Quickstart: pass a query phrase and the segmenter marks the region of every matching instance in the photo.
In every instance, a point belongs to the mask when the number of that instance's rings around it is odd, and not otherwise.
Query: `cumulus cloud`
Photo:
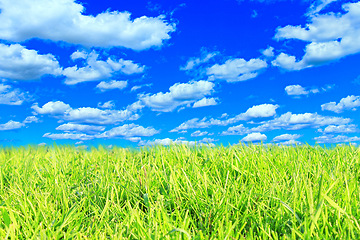
[[[169,112],[174,110],[179,106],[188,104],[194,102],[199,99],[212,94],[215,84],[207,81],[202,80],[200,81],[195,81],[187,83],[176,83],[168,89],[171,91],[164,93],[160,92],[152,95],[150,94],[139,94],[139,100],[141,104],[150,108],[154,111]]]
[[[20,105],[25,101],[29,98],[28,97],[27,94],[26,94],[19,89],[13,89],[10,85],[0,84],[0,104],[11,105]]]
[[[192,70],[198,66],[202,64],[207,62],[214,57],[220,53],[218,52],[208,52],[206,48],[202,48],[200,52],[201,52],[201,56],[197,58],[190,58],[187,62],[185,66],[180,67],[180,70],[184,71],[188,71]]]
[[[18,129],[26,125],[23,123],[22,123],[15,121],[11,120],[6,123],[2,124],[0,124],[0,131],[11,130]]]
[[[202,132],[198,130],[198,131],[193,132],[191,135],[191,137],[198,137],[203,136],[208,134],[208,132],[206,131]]]
[[[0,77],[13,80],[36,80],[40,78],[45,75],[52,75],[56,76],[60,75],[62,70],[59,65],[59,63],[56,59],[52,54],[40,55],[37,51],[33,50],[29,50],[22,46],[18,44],[7,45],[0,43]],[[5,24],[0,20],[2,22],[1,27]],[[1,2],[0,7],[1,9]],[[1,30],[0,33],[1,36]]]
[[[95,108],[87,107],[76,108],[76,109],[71,108],[69,104],[66,104],[60,101],[54,102],[50,101],[41,107],[40,108],[36,102],[32,107],[37,113],[42,114],[49,114],[54,117],[59,118],[66,121],[72,122],[104,125],[113,124],[127,120],[135,120],[139,118],[139,115],[128,109],[122,110],[111,110],[109,109],[103,110]]]
[[[153,128],[154,127],[149,127],[145,128],[141,126],[134,124],[125,124],[125,125],[113,128],[110,130],[103,133],[99,135],[99,137],[104,138],[112,138],[123,137],[127,138],[134,137],[148,136],[152,136],[160,132],[160,131]]]
[[[259,126],[251,129],[251,131],[256,131],[260,132],[269,131],[277,129],[293,130],[297,130],[309,127],[313,128],[317,128],[321,126],[332,125],[339,125],[348,124],[352,120],[348,118],[337,117],[323,116],[316,113],[311,113],[295,114],[288,112],[276,118],[268,121],[261,122]]]
[[[81,133],[60,133],[56,134],[50,133],[46,133],[42,136],[48,138],[49,138],[53,140],[62,140],[66,139],[75,140],[80,140],[84,141],[86,140],[90,140],[94,139],[94,137],[93,135],[89,135]]]
[[[330,135],[323,135],[325,136],[321,136],[313,138],[317,143],[347,143],[351,142],[360,141],[360,137],[356,137],[358,136],[351,137],[343,135],[336,135],[338,136]]]
[[[358,131],[357,126],[354,124],[349,124],[347,125],[341,125],[335,126],[337,125],[331,125],[327,126],[324,130],[320,129],[318,129],[318,132],[325,133],[323,134],[332,133],[353,133]]]
[[[209,80],[217,80],[215,79],[225,80],[228,82],[233,82],[244,81],[249,79],[254,78],[259,74],[259,71],[267,67],[266,61],[259,59],[251,59],[248,61],[242,58],[236,58],[227,60],[223,65],[216,64],[208,68],[207,69],[207,75],[209,76]]]
[[[354,111],[357,109],[355,108],[360,106],[360,96],[358,96],[350,95],[345,98],[342,98],[338,104],[335,103],[337,102],[332,102],[326,103],[321,105],[321,109],[324,110],[332,111],[338,113],[340,113],[344,111],[344,110],[348,110],[350,109]]]
[[[270,58],[274,56],[274,48],[270,46],[266,49],[261,51],[261,52],[265,57]]]
[[[247,135],[247,136],[242,139],[242,141],[247,142],[252,142],[265,141],[267,138],[268,137],[264,134],[262,134],[258,132],[253,132],[255,133],[251,133]]]
[[[73,61],[77,59],[87,59],[88,55],[89,54],[85,51],[81,51],[77,50],[76,52],[72,53],[70,57]]]
[[[54,41],[62,41],[74,44],[80,44],[89,47],[121,47],[130,48],[136,50],[142,50],[154,47],[161,47],[164,41],[170,38],[170,33],[175,31],[175,24],[170,23],[165,20],[164,16],[153,17],[141,16],[132,20],[130,12],[106,11],[95,16],[88,15],[84,15],[85,9],[80,3],[73,0],[50,1],[46,0],[3,0],[0,4],[1,11],[0,16],[0,38],[11,41],[19,42],[34,38],[46,39]]]
[[[294,139],[295,140],[301,137],[303,135],[297,134],[284,134],[277,136],[272,140],[276,142],[281,141],[288,141],[293,140],[295,143]]]
[[[30,116],[26,117],[26,119],[22,122],[25,124],[35,122],[35,123],[40,122],[39,118],[38,118],[35,116]]]
[[[205,97],[201,99],[193,104],[193,108],[203,107],[208,106],[213,106],[218,104],[218,103],[215,98],[207,98]]]
[[[126,75],[141,73],[144,71],[145,67],[138,64],[136,64],[129,60],[120,59],[118,60],[112,60],[110,56],[106,61],[98,60],[99,55],[94,51],[87,56],[86,61],[86,67],[80,67],[76,66],[65,68],[62,73],[66,77],[65,84],[72,85],[82,82],[93,81],[98,81],[112,77],[112,76],[117,73],[128,74]],[[122,87],[122,88],[126,87],[125,83],[120,81],[115,81],[113,80],[109,82],[102,82],[98,85],[101,90],[104,90]]]
[[[166,139],[156,139],[152,140],[144,141],[143,140],[139,142],[139,145],[145,146],[145,145],[149,146],[154,145],[163,145],[168,146],[174,144],[182,144],[192,146],[197,145],[204,146],[208,146],[212,147],[216,145],[211,142],[215,141],[214,139],[206,138],[203,139],[199,141],[189,141],[179,138],[175,140],[173,140],[169,138],[164,138]]]
[[[104,82],[106,81],[102,81],[95,87],[97,88],[101,91],[104,92],[108,90],[117,89],[123,89],[127,87],[128,83],[127,81],[122,81],[110,80],[112,81]]]
[[[108,101],[102,104],[101,102],[97,104],[99,105],[98,106],[99,108],[112,109],[116,106],[115,105],[114,101],[110,100],[111,101]]]
[[[222,132],[221,135],[244,135],[250,133],[251,131],[250,129],[246,127],[242,124],[239,125],[230,127],[225,131]]]
[[[276,110],[280,105],[266,104],[262,104],[260,105],[256,105],[248,109],[245,113],[241,113],[232,118],[225,119],[223,120],[211,118],[208,121],[206,117],[202,119],[195,118],[187,121],[183,123],[179,126],[169,132],[178,132],[184,130],[195,128],[205,128],[216,125],[219,126],[224,126],[235,123],[239,121],[245,121],[254,118],[261,118],[270,117],[276,114]]]
[[[131,89],[131,93],[132,92],[144,87],[151,87],[152,85],[152,83],[148,84],[146,84],[135,86],[134,85]]]
[[[355,54],[360,52],[360,2],[343,4],[342,7],[345,12],[344,14],[339,13],[311,14],[309,17],[309,23],[305,27],[289,25],[281,28],[278,28],[275,37],[277,40],[286,39],[296,39],[308,42],[311,42],[305,46],[305,55],[297,62],[296,57],[283,53],[279,54],[272,63],[274,66],[278,66],[287,70],[300,70],[306,68],[323,65],[351,54]],[[326,4],[332,1],[321,1]]]
[[[45,104],[41,107],[38,106],[38,103],[35,103],[31,108],[35,110],[36,113],[41,114],[63,114],[67,111],[71,109],[70,105],[65,103],[61,101],[57,101],[55,102],[51,101]]]
[[[305,89],[305,88],[299,85],[290,85],[285,87],[285,92],[286,90],[287,95],[296,95],[294,96],[303,95],[308,95],[310,92],[306,90]]]
[[[66,132],[76,132],[91,133],[89,134],[94,133],[101,132],[105,130],[105,127],[101,126],[88,125],[71,123],[65,123],[67,124],[63,124],[57,127],[56,130],[58,130]]]

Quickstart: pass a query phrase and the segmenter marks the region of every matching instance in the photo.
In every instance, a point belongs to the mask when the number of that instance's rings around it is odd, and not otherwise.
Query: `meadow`
[[[101,146],[87,150],[68,146],[0,148],[0,239],[220,239],[360,239],[360,149],[351,145],[329,148],[305,145],[298,146],[256,145],[240,144],[226,147],[220,146],[215,147],[178,145],[145,147],[138,149],[116,148],[108,149]]]

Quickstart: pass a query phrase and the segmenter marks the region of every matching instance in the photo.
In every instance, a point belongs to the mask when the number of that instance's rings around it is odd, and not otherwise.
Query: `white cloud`
[[[261,51],[262,54],[266,57],[270,58],[274,56],[274,48],[270,46],[266,49]]]
[[[207,75],[209,76],[209,80],[213,80],[218,79],[225,80],[228,82],[233,82],[244,81],[249,79],[254,78],[259,74],[259,70],[263,69],[267,67],[266,61],[259,59],[251,59],[247,61],[241,58],[237,58],[233,59],[229,59],[223,65],[216,64],[208,68],[207,69]]]
[[[77,59],[87,59],[88,55],[88,53],[84,51],[81,51],[81,53],[78,49],[76,52],[72,53],[70,57],[73,61]]]
[[[35,116],[30,116],[26,117],[26,119],[22,122],[25,124],[35,122],[36,123],[40,121],[39,118],[38,118]]]
[[[268,137],[264,134],[262,134],[258,132],[253,132],[255,133],[251,133],[247,135],[247,136],[242,139],[242,141],[246,142],[250,142],[265,141],[267,138]]]
[[[185,66],[180,67],[180,70],[187,71],[192,70],[198,66],[202,64],[207,62],[214,57],[220,53],[218,52],[209,52],[205,49],[207,48],[202,48],[201,51],[201,56],[198,58],[190,58],[187,62]]]
[[[115,108],[115,104],[114,101],[110,100],[111,101],[108,101],[102,104],[101,101],[99,104],[98,102],[98,107],[100,108],[111,109]]]
[[[208,121],[206,117],[200,120],[196,118],[189,120],[183,123],[179,126],[169,132],[178,132],[182,130],[190,129],[195,128],[205,128],[216,125],[219,126],[224,126],[235,123],[239,121],[244,121],[248,120],[252,118],[261,118],[270,117],[276,114],[276,110],[280,105],[266,104],[262,104],[260,105],[256,105],[248,109],[245,113],[241,113],[232,118],[230,118],[223,120],[215,119],[211,118]],[[224,118],[223,114],[221,118]]]
[[[285,87],[285,92],[286,90],[287,95],[296,95],[294,96],[303,95],[308,95],[310,92],[306,90],[305,89],[305,88],[299,85],[290,85]]]
[[[56,130],[58,130],[66,132],[78,132],[89,133],[93,133],[100,132],[105,130],[105,127],[101,126],[88,125],[69,123],[65,123],[67,124],[63,124],[57,127]]]
[[[23,123],[18,122],[11,120],[6,123],[2,124],[0,124],[0,131],[11,130],[18,129],[26,125]]]
[[[341,125],[335,126],[337,125],[331,125],[327,126],[324,130],[320,129],[319,128],[318,132],[327,133],[353,133],[358,131],[357,126],[354,124],[350,124],[348,125]]]
[[[241,124],[239,125],[230,127],[225,131],[222,132],[221,135],[244,135],[249,133],[252,131],[248,128],[243,126],[245,125]]]
[[[115,89],[123,89],[127,87],[128,83],[127,81],[120,81],[112,80],[107,82],[103,81],[101,82],[95,87],[101,90],[100,91],[104,92],[105,91]]]
[[[191,135],[191,137],[198,137],[203,136],[208,134],[208,132],[206,131],[202,132],[198,130],[198,131],[193,132]]]
[[[11,105],[20,105],[25,101],[26,101],[28,97],[25,95],[28,95],[24,93],[19,89],[12,89],[12,87],[10,85],[0,84],[0,104]]]
[[[0,77],[13,80],[34,80],[39,79],[43,76],[48,74],[56,76],[60,75],[62,70],[61,69],[58,62],[52,54],[40,55],[34,50],[29,50],[18,44],[7,45],[0,43]],[[2,22],[1,26],[5,24],[0,20]],[[0,5],[1,8],[1,2]],[[0,33],[1,36],[1,30]]]
[[[66,77],[65,84],[72,85],[82,82],[93,81],[98,81],[112,77],[114,73],[120,72],[128,75],[132,74],[141,73],[144,71],[145,66],[141,66],[138,64],[136,64],[129,60],[120,59],[115,61],[111,59],[111,57],[108,58],[107,61],[98,60],[98,54],[94,51],[87,56],[86,62],[86,66],[78,68],[78,66],[69,67],[64,69],[62,73]],[[125,83],[119,81],[119,82],[113,80],[113,81],[101,83],[98,86],[100,85],[100,89],[108,89],[116,87],[123,87]]]
[[[272,140],[276,142],[281,141],[288,141],[292,140],[293,141],[301,137],[303,135],[297,134],[284,134],[277,136]]]
[[[40,108],[37,103],[32,106],[35,111],[40,114],[44,114],[57,115],[52,117],[60,118],[66,121],[81,123],[96,124],[102,125],[113,124],[127,120],[135,120],[139,118],[139,115],[128,109],[122,110],[112,110],[108,109],[104,110],[88,107],[83,107],[74,109],[70,107],[71,106],[60,101],[54,102],[51,101],[43,105],[44,106]]]
[[[38,105],[38,103],[35,103],[31,108],[35,110],[38,114],[63,114],[67,111],[71,109],[70,105],[68,104],[66,104],[61,101],[55,101],[57,102],[50,101],[42,106],[41,109]]]
[[[53,140],[61,140],[65,139],[76,140],[80,140],[84,141],[86,140],[90,140],[94,139],[94,136],[80,133],[62,133],[58,134],[46,133],[42,136],[48,138],[49,138]]]
[[[218,103],[215,98],[207,98],[205,97],[201,99],[193,104],[193,108],[195,108],[209,106],[217,105]]]
[[[316,140],[317,143],[347,143],[356,141],[360,141],[360,137],[354,136],[355,137],[350,137],[343,135],[333,136],[335,135],[327,135],[323,136],[315,137],[314,140]]]
[[[152,136],[160,132],[152,127],[149,127],[145,128],[141,126],[134,124],[125,124],[125,125],[113,128],[110,130],[103,133],[99,135],[99,137],[106,138],[127,137],[125,138],[135,137],[148,136]]]
[[[131,92],[135,91],[143,87],[151,87],[152,85],[152,83],[148,84],[145,84],[137,86],[134,86],[131,88]]]
[[[316,113],[311,113],[295,114],[288,112],[272,120],[266,121],[260,123],[261,125],[257,127],[252,128],[251,131],[256,131],[260,132],[269,131],[277,129],[293,130],[297,130],[308,127],[315,128],[322,126],[331,125],[340,125],[347,124],[352,120],[348,118],[335,117],[323,116]]]
[[[154,111],[169,112],[175,109],[179,106],[188,104],[194,102],[198,99],[202,98],[207,95],[211,95],[214,90],[213,89],[215,85],[214,83],[202,80],[200,81],[195,81],[187,83],[176,83],[168,89],[171,91],[164,93],[160,92],[152,95],[148,94],[139,94],[139,100],[142,105],[149,107]]]
[[[324,110],[332,111],[338,113],[340,113],[346,110],[350,109],[354,111],[358,107],[360,106],[360,96],[359,96],[350,95],[345,98],[342,98],[338,104],[335,103],[337,102],[332,102],[326,103],[321,105],[321,109]]]
[[[89,47],[124,47],[136,50],[143,50],[152,47],[158,47],[162,46],[164,40],[170,39],[170,33],[175,31],[175,24],[169,24],[164,18],[164,16],[153,17],[141,16],[132,20],[130,12],[106,11],[95,16],[89,15],[84,15],[85,9],[81,4],[72,0],[60,0],[56,1],[40,0],[2,0],[0,6],[1,10],[0,17],[0,38],[3,39],[18,42],[33,38],[47,39],[54,41],[62,41],[74,44],[80,44]]]
[[[174,144],[181,144],[193,146],[196,144],[202,146],[212,146],[210,147],[216,146],[211,142],[215,141],[214,139],[206,138],[202,139],[204,140],[196,141],[189,141],[179,138],[175,140],[173,140],[169,138],[164,138],[166,139],[155,139],[151,141],[141,141],[140,140],[139,145],[145,146],[143,145],[164,145],[168,146]]]
[[[326,7],[331,3],[335,1],[338,1],[336,0],[318,0],[314,1],[310,7],[308,12],[307,15],[314,15],[318,13]]]
[[[310,42],[305,49],[305,54],[301,60],[297,61],[295,56],[291,56],[282,52],[272,63],[274,65],[289,70],[300,70],[306,68],[322,65],[352,54],[360,53],[360,2],[355,3],[347,3],[342,5],[343,9],[346,13],[331,13],[310,15],[309,22],[305,27],[288,25],[287,27],[278,28],[275,37],[277,39],[298,39],[303,41]],[[331,1],[321,1],[325,4]]]

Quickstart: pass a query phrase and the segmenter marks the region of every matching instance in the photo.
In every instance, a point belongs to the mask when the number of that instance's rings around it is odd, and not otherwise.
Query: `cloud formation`
[[[71,0],[60,0],[56,1],[40,0],[2,0],[0,4],[1,11],[0,16],[0,38],[11,41],[19,42],[34,38],[56,41],[62,41],[73,44],[80,44],[89,47],[121,47],[130,48],[136,50],[142,50],[154,47],[161,47],[164,41],[170,39],[170,33],[175,31],[175,24],[167,22],[163,16],[153,17],[144,16],[132,19],[130,12],[106,11],[94,16],[88,15],[84,15],[85,10],[81,3]]]
[[[0,43],[0,78],[3,78],[13,80],[36,80],[41,78],[42,76],[47,75],[59,76],[62,71],[56,58],[52,54],[40,55],[37,51],[33,50],[29,50],[19,44],[14,44],[8,45]],[[1,27],[4,23],[2,21]],[[1,36],[1,29],[0,34]],[[0,6],[1,9],[1,3]]]
[[[357,106],[358,108],[360,105],[360,96],[358,96],[350,95],[345,98],[342,98],[338,104],[335,103],[337,102],[332,102],[326,103],[321,105],[321,109],[324,111],[325,110],[336,112],[336,113],[340,113],[344,111],[345,110],[351,110],[355,111]]]
[[[323,65],[351,54],[355,54],[360,52],[360,2],[356,2],[354,3],[346,3],[341,6],[345,12],[344,14],[338,13],[310,14],[309,19],[309,23],[305,27],[288,25],[288,26],[278,28],[275,37],[276,40],[289,39],[296,39],[308,42],[311,42],[305,46],[305,54],[301,60],[297,61],[296,57],[281,52],[272,63],[272,64],[290,71]],[[332,1],[322,1],[326,5]]]
[[[25,101],[28,99],[27,94],[26,94],[19,89],[12,89],[12,86],[3,84],[0,83],[0,104],[11,105],[20,105]]]
[[[11,120],[6,123],[2,124],[0,124],[0,131],[11,130],[18,129],[24,126],[26,124],[15,121]]]

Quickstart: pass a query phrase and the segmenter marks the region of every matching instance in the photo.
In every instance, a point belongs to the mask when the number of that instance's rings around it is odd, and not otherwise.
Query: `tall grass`
[[[288,147],[284,146],[239,145],[227,147],[189,147],[182,144],[168,147],[157,146],[136,150],[117,148],[109,150],[100,146],[89,151],[68,147],[51,147],[7,148],[0,149],[0,239],[7,239],[360,239],[360,191],[359,187],[360,173],[360,150],[352,146],[339,146],[332,149],[307,146]]]

